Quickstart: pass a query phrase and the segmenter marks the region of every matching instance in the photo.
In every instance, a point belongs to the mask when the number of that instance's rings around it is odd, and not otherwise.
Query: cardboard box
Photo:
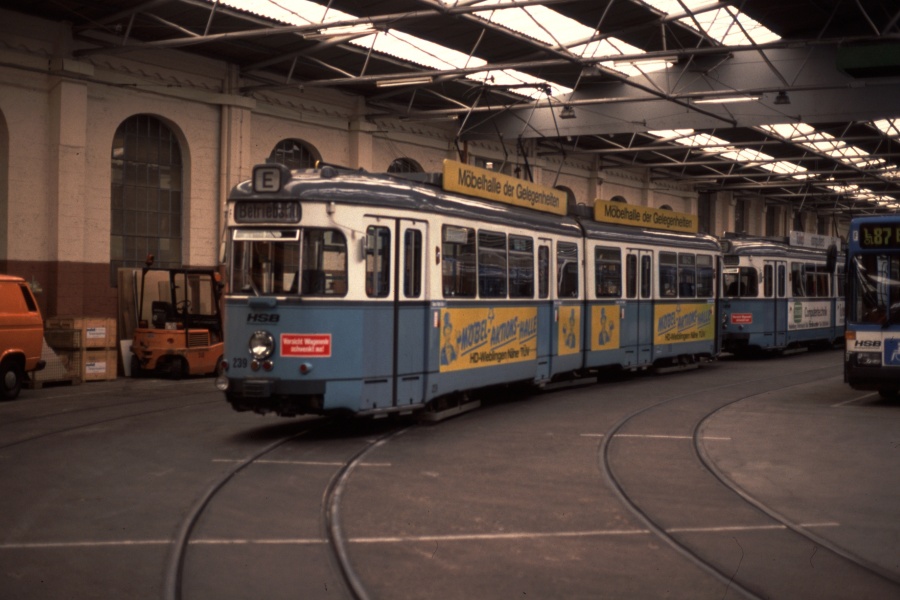
[[[93,381],[112,380],[116,379],[118,366],[117,357],[117,351],[114,349],[104,349],[102,350],[88,350],[84,351],[84,366],[82,376],[83,381]]]

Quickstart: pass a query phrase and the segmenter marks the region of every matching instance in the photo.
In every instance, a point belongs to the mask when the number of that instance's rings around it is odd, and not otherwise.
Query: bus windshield
[[[310,228],[301,230],[234,230],[231,260],[231,293],[235,294],[343,297],[347,292],[347,248],[345,236],[339,230]]]
[[[855,279],[854,296],[847,299],[853,303],[853,312],[858,322],[867,323],[887,324],[900,321],[900,255],[890,254],[865,254],[853,256],[852,272]]]

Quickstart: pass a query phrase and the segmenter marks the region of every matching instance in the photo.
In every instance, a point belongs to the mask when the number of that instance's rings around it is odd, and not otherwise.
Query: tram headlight
[[[275,342],[273,336],[269,333],[265,331],[255,331],[250,337],[248,345],[251,356],[257,360],[264,360],[271,356],[275,348]]]

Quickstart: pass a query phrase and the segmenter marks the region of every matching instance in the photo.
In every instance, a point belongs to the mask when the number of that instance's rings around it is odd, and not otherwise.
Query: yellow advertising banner
[[[537,307],[521,307],[517,308],[447,308],[440,311],[440,372],[445,372],[484,367],[533,360],[537,359]]]
[[[654,345],[714,340],[715,331],[714,314],[714,303],[679,303],[677,304],[657,304],[654,309]]]
[[[558,309],[558,355],[565,355],[575,354],[581,350],[581,306],[560,306]]]
[[[620,337],[620,321],[621,311],[619,305],[610,305],[608,306],[593,306],[591,316],[591,330],[593,333],[593,337],[589,348],[594,351],[617,349],[621,348]]]
[[[667,210],[636,206],[615,202],[596,200],[594,206],[594,221],[672,231],[694,233],[698,231],[698,217],[694,215]]]
[[[567,211],[567,195],[562,191],[505,175],[497,172],[445,159],[443,165],[443,189],[503,203],[560,215],[565,215]]]

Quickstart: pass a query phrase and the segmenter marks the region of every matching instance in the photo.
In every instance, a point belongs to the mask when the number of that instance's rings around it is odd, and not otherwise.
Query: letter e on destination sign
[[[294,334],[286,333],[281,335],[281,356],[288,357],[307,357],[326,358],[331,356],[332,337],[331,334]]]

